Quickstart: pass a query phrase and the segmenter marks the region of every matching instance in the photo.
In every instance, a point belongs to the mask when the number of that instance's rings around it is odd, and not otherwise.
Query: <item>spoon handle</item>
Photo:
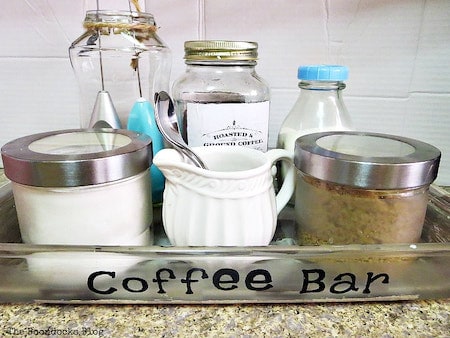
[[[177,149],[197,166],[203,169],[208,170],[208,168],[206,165],[196,153],[190,149],[190,151],[186,151],[184,148],[180,147]]]
[[[189,158],[194,165],[203,169],[208,169],[204,162],[200,158],[185,142],[179,132],[175,114],[174,112],[173,103],[169,95],[166,92],[163,91],[155,93],[155,116],[156,124],[163,137],[171,144],[182,154]]]

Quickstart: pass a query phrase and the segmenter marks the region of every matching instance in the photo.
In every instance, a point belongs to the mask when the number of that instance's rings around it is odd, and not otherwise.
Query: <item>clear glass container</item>
[[[80,124],[82,128],[88,128],[90,120],[99,91],[105,91],[109,93],[118,116],[122,127],[126,129],[128,116],[136,100],[141,96],[152,102],[155,92],[163,90],[168,91],[171,65],[171,51],[156,33],[156,25],[152,14],[140,12],[100,10],[87,11],[84,22],[85,32],[70,45],[69,54],[72,66],[79,84],[80,94]]]
[[[268,85],[255,71],[258,44],[254,42],[204,40],[206,41],[185,41],[185,54],[186,72],[174,82],[172,93],[181,131],[184,139],[190,146],[205,146],[220,145],[245,146],[263,151],[267,151],[268,141],[269,107],[270,93]]]
[[[298,242],[302,245],[343,244],[416,243],[420,240],[428,202],[428,188],[437,176],[440,154],[438,149],[428,144],[415,140],[397,136],[369,133],[343,132],[330,132],[305,135],[297,139],[295,151],[295,162],[297,169],[297,180],[295,198],[295,215],[298,228]]]
[[[283,122],[279,132],[278,141],[278,147],[283,148],[294,153],[295,141],[300,136],[311,133],[327,131],[343,131],[352,129],[352,123],[343,99],[342,91],[347,87],[344,81],[348,79],[348,68],[344,66],[334,65],[308,65],[298,67],[298,74],[300,93],[294,105]]]

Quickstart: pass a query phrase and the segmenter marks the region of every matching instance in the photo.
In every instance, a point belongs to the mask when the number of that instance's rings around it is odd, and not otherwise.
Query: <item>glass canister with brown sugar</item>
[[[310,134],[297,138],[295,146],[295,165],[297,169],[295,207],[296,220],[298,227],[298,242],[302,245],[345,244],[410,243],[419,243],[427,207],[429,186],[437,176],[441,153],[435,146],[413,139],[385,134],[343,131],[345,132],[327,132]]]

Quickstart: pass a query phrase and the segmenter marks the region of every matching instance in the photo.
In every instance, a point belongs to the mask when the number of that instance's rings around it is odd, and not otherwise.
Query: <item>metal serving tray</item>
[[[94,303],[284,303],[401,300],[443,298],[450,298],[450,194],[441,188],[432,185],[430,199],[421,243],[403,245],[295,246],[286,238],[293,224],[292,209],[286,208],[279,217],[276,241],[268,247],[188,247],[171,247],[166,244],[160,221],[154,220],[159,246],[145,247],[67,246],[55,246],[29,245],[21,243],[10,183],[5,183],[0,188],[0,302]]]

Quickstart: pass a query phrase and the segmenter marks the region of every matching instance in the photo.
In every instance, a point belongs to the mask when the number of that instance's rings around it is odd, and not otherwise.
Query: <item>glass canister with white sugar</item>
[[[197,41],[186,41],[184,45],[186,70],[175,82],[172,89],[172,93],[182,135],[186,142],[191,146],[243,146],[267,152],[268,142],[269,109],[270,93],[269,88],[265,81],[255,72],[258,44],[254,42],[213,40],[199,40]]]
[[[420,241],[422,229],[427,208],[429,185],[436,179],[441,153],[436,147],[420,141],[403,137],[375,133],[353,132],[326,132],[304,135],[296,140],[294,161],[297,171],[295,201],[295,215],[298,228],[298,242],[303,245],[342,244],[413,243]]]
[[[124,130],[102,129],[73,129],[36,134],[13,140],[1,148],[5,174],[11,181],[22,239],[25,243],[40,244],[83,245],[148,245],[153,243],[151,182],[148,178],[150,165],[152,161],[151,139],[147,136]]]

